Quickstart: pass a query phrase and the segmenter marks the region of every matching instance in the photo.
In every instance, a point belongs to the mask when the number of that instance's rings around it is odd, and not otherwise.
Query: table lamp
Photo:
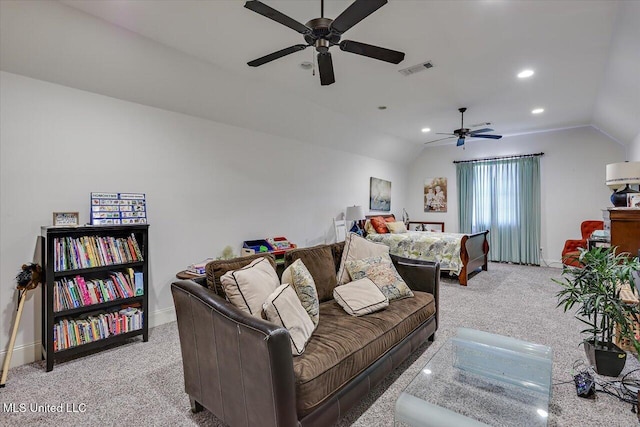
[[[361,231],[358,225],[358,221],[365,219],[363,208],[360,206],[354,206],[347,207],[345,218],[348,221],[354,221],[353,227],[351,229],[355,228],[357,233],[361,235]]]
[[[628,162],[615,163],[606,165],[606,185],[615,192],[611,195],[611,202],[616,207],[627,207],[627,195],[630,193],[638,193],[638,191],[634,190],[629,187],[630,184],[640,184],[640,161]]]

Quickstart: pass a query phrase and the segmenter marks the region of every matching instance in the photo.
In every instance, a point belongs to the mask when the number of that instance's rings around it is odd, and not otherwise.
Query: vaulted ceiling
[[[200,1],[64,0],[55,7],[42,1],[20,6],[3,2],[0,67],[4,70],[266,132],[363,153],[393,144],[395,149],[381,155],[395,161],[408,161],[439,133],[459,128],[459,107],[466,107],[465,124],[490,122],[495,132],[506,135],[592,125],[626,145],[640,133],[640,2],[592,1],[427,1],[393,0],[343,34],[343,38],[403,51],[406,59],[396,65],[331,48],[336,83],[321,87],[318,76],[300,66],[304,61],[313,62],[315,54],[311,48],[254,68],[246,62],[304,41],[300,34],[243,7],[244,1]],[[320,16],[320,1],[262,0],[267,5],[302,23]],[[351,4],[351,0],[326,0],[324,15],[333,19]],[[119,45],[90,29],[106,22],[123,42]],[[430,60],[434,67],[406,77],[397,71]],[[515,74],[526,68],[536,71],[532,77],[520,80]],[[162,55],[140,54],[142,47],[162,51]],[[543,114],[531,115],[533,108],[545,108]],[[427,126],[432,132],[420,132]]]

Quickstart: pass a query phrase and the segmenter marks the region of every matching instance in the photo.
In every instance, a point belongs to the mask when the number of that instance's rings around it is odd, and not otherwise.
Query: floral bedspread
[[[390,253],[395,255],[413,259],[432,261],[438,261],[442,270],[447,270],[458,275],[461,272],[463,265],[460,255],[461,247],[461,240],[464,234],[434,232],[408,231],[407,233],[395,234],[369,234],[366,238],[371,241],[386,244],[390,249]]]

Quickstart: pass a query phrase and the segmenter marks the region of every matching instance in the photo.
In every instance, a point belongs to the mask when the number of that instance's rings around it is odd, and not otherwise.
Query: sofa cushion
[[[281,284],[291,284],[293,287],[303,307],[308,314],[315,327],[318,323],[319,319],[319,302],[316,287],[313,278],[301,259],[297,259],[289,266],[285,270],[282,275],[281,280]]]
[[[358,280],[366,277],[372,281],[384,294],[390,301],[403,298],[412,297],[413,293],[406,283],[398,273],[389,255],[385,255],[372,257],[356,260],[346,261],[346,267],[353,280]]]
[[[331,246],[327,245],[319,245],[314,247],[304,248],[298,248],[288,251],[285,255],[285,261],[287,265],[291,265],[295,260],[300,259],[304,264],[312,276],[315,283],[319,301],[322,302],[332,299],[332,292],[336,285],[335,265]]]
[[[360,316],[380,310],[388,306],[389,302],[388,298],[382,292],[371,280],[367,278],[356,280],[335,288],[333,292],[334,299],[347,313],[353,316]]]
[[[389,247],[383,244],[375,243],[368,240],[354,233],[349,233],[346,238],[340,265],[337,275],[337,283],[341,285],[349,282],[351,279],[347,270],[345,264],[348,261],[366,258],[374,256],[389,254]]]
[[[263,305],[263,309],[267,320],[284,327],[289,331],[292,354],[297,356],[304,352],[306,344],[314,330],[314,325],[300,301],[296,292],[290,284],[283,284],[276,288],[274,292],[268,296]]]
[[[295,378],[297,411],[299,418],[309,413],[337,390],[364,370],[428,319],[435,314],[435,303],[432,294],[416,291],[415,297],[391,302],[386,309],[360,317],[349,316],[334,300],[320,304],[320,322],[308,343],[304,354],[293,359],[293,365]]]
[[[220,279],[228,271],[241,269],[249,264],[256,259],[262,257],[266,257],[275,269],[276,265],[274,257],[270,254],[263,254],[256,254],[244,257],[239,257],[226,260],[216,260],[208,263],[205,268],[206,272],[206,279],[207,287],[215,292],[224,298],[225,294]]]
[[[227,298],[230,302],[241,310],[246,312],[258,318],[262,318],[262,308],[263,304],[267,298],[280,284],[276,271],[266,258],[261,257],[254,260],[248,265],[237,270],[228,271],[220,279]]]

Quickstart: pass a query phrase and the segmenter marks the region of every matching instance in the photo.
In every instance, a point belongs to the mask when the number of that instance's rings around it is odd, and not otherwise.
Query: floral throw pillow
[[[390,301],[414,296],[412,291],[402,279],[393,265],[391,258],[387,255],[382,255],[356,260],[346,261],[346,268],[353,280],[361,279],[366,277],[376,284],[387,298]]]
[[[281,279],[282,284],[288,283],[292,285],[302,305],[308,314],[314,325],[317,326],[319,321],[319,301],[316,286],[313,278],[301,259],[296,259],[283,273]]]

